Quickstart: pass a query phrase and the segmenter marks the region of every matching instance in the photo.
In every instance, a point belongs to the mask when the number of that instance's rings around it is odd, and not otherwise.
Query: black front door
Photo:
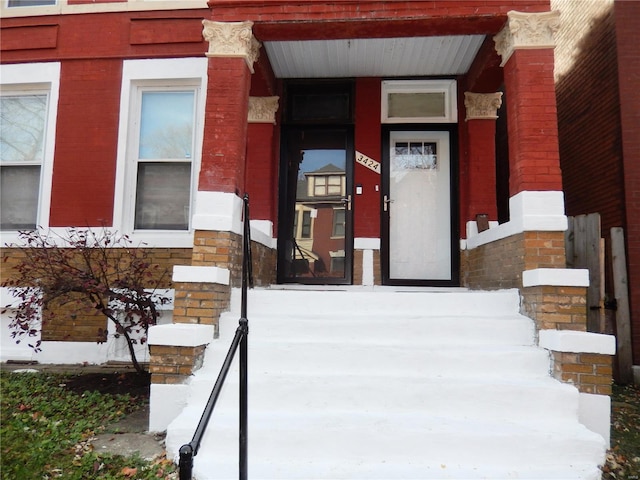
[[[351,127],[315,126],[293,126],[283,128],[282,142],[278,250],[278,280],[282,283],[327,284],[350,284],[352,280],[352,257],[353,247],[352,224],[352,182],[353,152],[352,131]]]

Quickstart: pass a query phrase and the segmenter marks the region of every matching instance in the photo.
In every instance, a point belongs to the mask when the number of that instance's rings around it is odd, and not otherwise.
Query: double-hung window
[[[13,91],[3,92],[0,98],[0,221],[2,230],[34,229],[38,223],[42,172],[45,154],[45,144],[47,129],[49,94],[48,90],[31,90],[29,91]]]
[[[134,230],[160,230],[179,231],[189,230],[191,210],[195,141],[195,122],[198,89],[194,87],[158,87],[138,86],[136,90],[136,106],[134,126],[135,140],[132,155],[132,179],[134,191],[132,213]]]

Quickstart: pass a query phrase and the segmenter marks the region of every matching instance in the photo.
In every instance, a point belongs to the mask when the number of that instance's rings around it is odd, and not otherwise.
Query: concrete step
[[[549,377],[549,353],[535,346],[533,321],[518,314],[519,298],[516,291],[486,292],[448,291],[294,291],[259,289],[249,291],[249,477],[256,479],[496,479],[517,478],[542,479],[597,479],[605,449],[604,440],[578,423],[578,391]],[[195,462],[196,479],[237,478],[238,369],[236,358]],[[221,318],[220,339],[208,347],[203,368],[191,379],[189,404],[167,430],[167,450],[174,453],[191,439],[238,323],[238,292],[234,292],[231,311]]]
[[[571,422],[531,423],[525,425],[457,417],[441,417],[424,414],[372,414],[367,412],[345,415],[321,411],[302,414],[261,412],[251,412],[249,420],[249,477],[263,479],[396,479],[492,478],[579,479],[596,478],[597,466],[585,460],[603,455],[602,438]],[[205,439],[207,450],[196,457],[195,477],[200,480],[237,478],[237,419],[228,415],[213,418]]]

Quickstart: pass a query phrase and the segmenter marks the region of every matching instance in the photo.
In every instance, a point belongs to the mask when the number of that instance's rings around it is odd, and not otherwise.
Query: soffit
[[[265,41],[264,47],[276,77],[281,78],[314,78],[432,76],[458,75],[466,73],[484,40],[484,35],[459,35],[450,36],[352,39],[292,41]]]

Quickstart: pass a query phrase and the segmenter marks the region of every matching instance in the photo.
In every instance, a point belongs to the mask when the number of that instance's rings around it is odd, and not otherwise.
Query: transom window
[[[457,123],[456,80],[390,80],[382,82],[382,123]]]
[[[189,230],[193,166],[192,162],[195,143],[194,129],[195,119],[196,89],[157,89],[139,88],[138,93],[139,107],[135,124],[137,128],[137,145],[135,159],[135,185],[134,230]]]
[[[35,92],[8,94],[0,96],[0,213],[2,230],[34,229],[38,223],[41,176],[44,154],[48,107],[48,92]]]

